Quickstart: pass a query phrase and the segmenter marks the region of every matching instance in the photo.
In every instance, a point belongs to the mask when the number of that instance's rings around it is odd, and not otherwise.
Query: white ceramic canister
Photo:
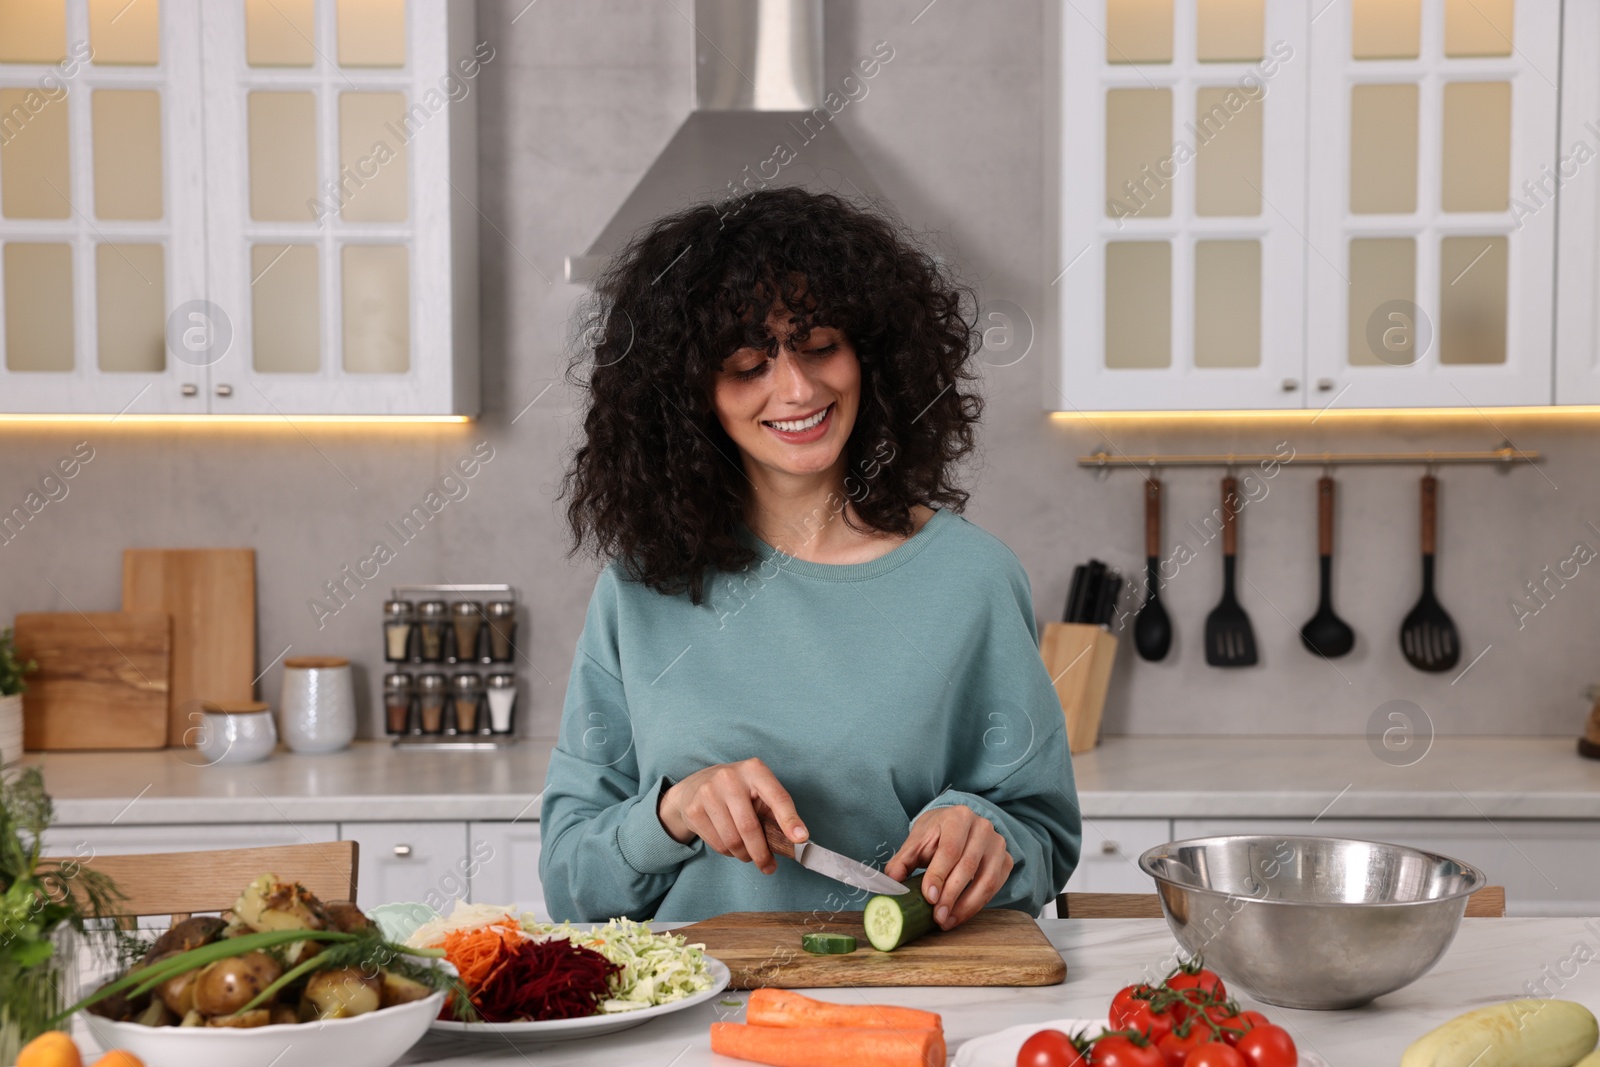
[[[10,764],[23,756],[23,715],[21,695],[0,696],[0,765]]]
[[[274,719],[268,704],[257,702],[241,702],[229,704],[205,704],[202,709],[203,728],[199,733],[195,747],[205,764],[254,762],[267,758],[276,747],[278,735]]]
[[[356,735],[357,727],[352,677],[349,660],[341,657],[293,657],[285,660],[280,708],[280,726],[283,739],[293,751],[303,753],[321,753],[337,751],[347,747]]]

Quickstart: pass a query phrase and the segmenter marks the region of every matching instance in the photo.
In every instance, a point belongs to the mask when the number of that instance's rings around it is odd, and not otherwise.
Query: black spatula
[[[1437,520],[1437,479],[1428,474],[1421,481],[1422,595],[1402,624],[1400,642],[1406,660],[1417,669],[1428,672],[1446,672],[1456,665],[1460,656],[1460,640],[1452,619],[1436,598],[1434,591],[1434,560]]]
[[[1224,584],[1222,600],[1207,618],[1205,630],[1206,662],[1213,667],[1244,667],[1257,664],[1257,652],[1250,620],[1236,599],[1235,580],[1237,545],[1237,516],[1241,505],[1235,477],[1229,476],[1222,480],[1222,525]]]

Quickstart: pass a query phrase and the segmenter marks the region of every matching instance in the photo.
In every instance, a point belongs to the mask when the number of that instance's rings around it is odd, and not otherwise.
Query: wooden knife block
[[[1040,643],[1041,656],[1054,685],[1065,717],[1070,750],[1074,755],[1092,750],[1098,743],[1101,719],[1118,642],[1117,638],[1096,624],[1051,622],[1046,624]]]

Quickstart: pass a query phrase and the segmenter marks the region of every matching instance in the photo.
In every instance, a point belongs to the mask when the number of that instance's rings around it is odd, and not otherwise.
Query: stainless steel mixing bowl
[[[1445,953],[1459,927],[1469,895],[1485,885],[1485,876],[1474,867],[1450,857],[1393,844],[1351,839],[1304,836],[1243,835],[1189,839],[1158,846],[1140,856],[1139,867],[1154,878],[1168,923],[1184,951],[1200,955],[1228,984],[1270,1004],[1296,1008],[1337,1009],[1356,1007],[1405,986],[1427,972]]]

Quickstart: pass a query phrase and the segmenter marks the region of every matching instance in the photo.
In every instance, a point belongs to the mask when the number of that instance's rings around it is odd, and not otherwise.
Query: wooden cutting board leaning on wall
[[[229,703],[254,700],[256,625],[255,553],[253,549],[127,549],[124,554],[122,603],[125,612],[164,612],[172,616],[172,665],[168,716],[167,745],[191,746],[199,726],[198,701]]]
[[[143,749],[162,748],[167,744],[171,620],[166,614],[89,613],[64,612],[17,615],[14,636],[21,661],[37,660],[38,671],[27,676],[28,690],[23,696],[25,750]]]
[[[985,909],[951,931],[933,931],[888,954],[872,948],[865,935],[861,912],[734,912],[671,930],[687,937],[687,943],[705,943],[705,951],[730,967],[732,989],[867,986],[1034,986],[1058,984],[1066,979],[1066,963],[1031,916],[1014,909]],[[801,934],[814,931],[852,934],[859,944],[854,953],[816,956],[801,948]]]

